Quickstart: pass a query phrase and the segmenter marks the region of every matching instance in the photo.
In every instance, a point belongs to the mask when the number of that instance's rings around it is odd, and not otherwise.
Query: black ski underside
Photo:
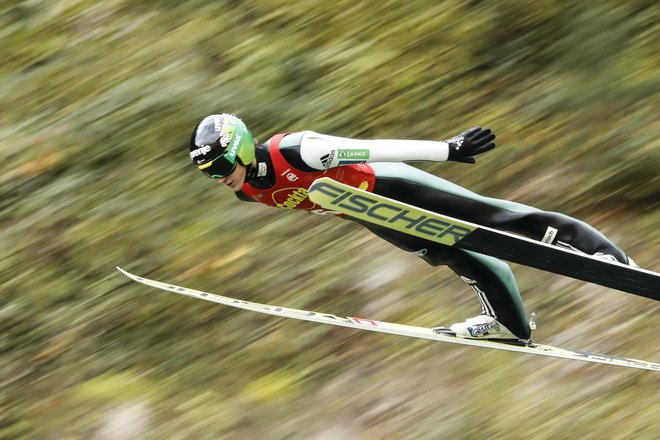
[[[515,263],[520,264],[593,283],[656,300],[660,300],[660,276],[653,272],[598,260],[558,248],[547,246],[540,252],[538,244],[524,240],[513,240],[508,236],[496,233],[486,229],[479,228],[470,233],[456,244],[460,248],[488,255]]]

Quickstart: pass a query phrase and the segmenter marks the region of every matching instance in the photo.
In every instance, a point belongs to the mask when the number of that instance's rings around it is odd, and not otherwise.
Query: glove
[[[473,164],[477,162],[473,156],[486,152],[495,148],[494,140],[496,136],[490,129],[483,129],[479,126],[470,129],[446,141],[449,148],[447,160]]]

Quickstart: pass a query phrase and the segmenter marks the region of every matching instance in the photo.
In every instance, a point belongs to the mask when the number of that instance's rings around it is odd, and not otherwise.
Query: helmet
[[[194,128],[190,141],[190,158],[197,166],[201,170],[211,178],[220,178],[230,174],[235,170],[237,161],[246,166],[250,165],[255,157],[255,149],[252,135],[244,123],[236,115],[224,114],[215,114],[206,117]]]

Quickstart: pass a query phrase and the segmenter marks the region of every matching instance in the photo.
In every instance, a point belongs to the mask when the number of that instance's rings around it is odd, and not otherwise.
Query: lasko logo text
[[[367,149],[339,149],[338,152],[338,159],[365,160],[369,159],[370,155],[370,151]]]
[[[317,181],[311,189],[329,196],[333,200],[328,203],[323,202],[323,206],[329,208],[334,205],[340,210],[350,215],[378,224],[382,224],[394,229],[405,230],[417,236],[448,245],[453,245],[472,232],[473,228],[436,219],[387,202],[381,201],[367,194],[355,194],[328,183]]]

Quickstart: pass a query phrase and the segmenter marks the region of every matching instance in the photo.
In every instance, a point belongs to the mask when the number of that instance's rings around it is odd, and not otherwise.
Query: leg
[[[476,253],[431,242],[372,224],[360,222],[375,234],[398,247],[409,252],[417,252],[425,248],[424,254],[420,256],[428,263],[434,266],[447,265],[469,285],[475,292],[481,304],[483,314],[494,318],[521,339],[530,339],[531,330],[526,318],[522,302],[514,276],[507,264],[494,258]]]
[[[466,282],[475,291],[483,309],[481,314],[493,317],[518,337],[522,339],[530,339],[531,333],[515,278],[509,266],[500,260],[481,254],[455,249],[463,254],[447,265]]]
[[[598,252],[612,255],[619,261],[627,264],[629,260],[622,250],[617,247],[602,234],[587,224],[563,214],[542,211],[522,204],[480,196],[457,185],[413,167],[402,164],[391,164],[379,163],[373,165],[378,178],[373,192],[429,210],[482,225],[515,233],[540,241],[548,237],[549,228],[556,230],[550,244],[574,248],[582,252],[592,255]]]

